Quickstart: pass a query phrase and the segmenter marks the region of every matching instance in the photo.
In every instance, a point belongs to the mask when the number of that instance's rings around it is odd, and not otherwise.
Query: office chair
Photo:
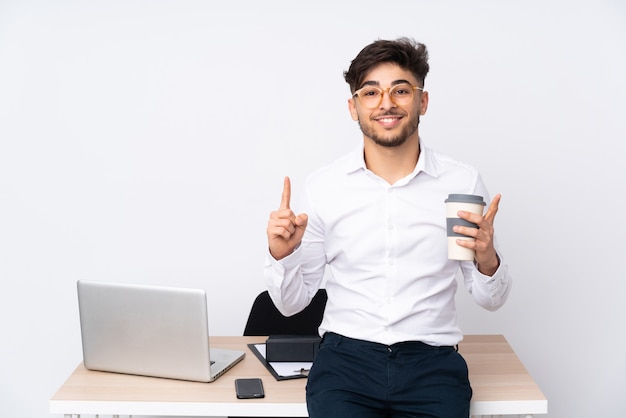
[[[302,311],[292,316],[288,317],[283,316],[275,306],[270,297],[268,291],[264,291],[258,295],[253,303],[244,331],[244,336],[262,336],[277,335],[281,334],[286,335],[318,335],[318,329],[322,319],[327,299],[326,289],[319,289],[309,305]]]
[[[276,307],[270,297],[268,291],[264,291],[258,295],[253,303],[244,331],[244,336],[294,335],[318,335],[318,328],[321,323],[327,299],[327,294],[325,289],[319,289],[309,305],[302,311],[292,316],[288,317],[281,314]]]

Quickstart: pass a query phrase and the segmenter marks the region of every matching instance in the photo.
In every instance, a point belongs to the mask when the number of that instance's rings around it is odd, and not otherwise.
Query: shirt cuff
[[[475,269],[478,275],[482,278],[484,282],[489,282],[500,279],[505,273],[504,261],[502,257],[496,250],[496,256],[498,260],[498,267],[494,274],[490,276],[482,273],[478,268],[478,266],[474,260]]]
[[[299,266],[301,257],[301,250],[300,252],[301,245],[299,245],[291,254],[279,260],[275,259],[268,250],[264,267],[268,286],[275,288],[280,288],[285,280],[288,271]]]

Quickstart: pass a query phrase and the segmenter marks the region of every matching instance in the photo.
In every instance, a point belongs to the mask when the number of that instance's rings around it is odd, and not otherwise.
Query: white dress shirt
[[[480,194],[489,203],[488,192],[478,172],[472,167],[435,152],[421,145],[420,157],[413,173],[391,185],[365,167],[362,147],[310,175],[306,181],[302,206],[293,209],[297,213],[308,213],[308,225],[301,244],[294,252],[280,261],[268,255],[264,270],[269,292],[278,309],[285,315],[293,315],[306,307],[325,279],[328,300],[319,333],[334,332],[348,337],[390,345],[405,341],[419,341],[436,346],[457,344],[463,337],[457,323],[454,295],[457,287],[456,273],[461,269],[465,287],[479,305],[489,310],[496,310],[505,302],[511,285],[511,280],[501,252],[495,247],[501,262],[497,272],[491,277],[480,274],[473,261],[448,261],[445,200],[450,193]],[[326,264],[330,274],[325,276]]]

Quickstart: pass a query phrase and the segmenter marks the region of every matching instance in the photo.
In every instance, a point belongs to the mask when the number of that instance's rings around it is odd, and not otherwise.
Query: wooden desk
[[[212,337],[211,346],[222,348],[246,349],[246,358],[213,383],[200,383],[90,371],[79,365],[48,403],[50,413],[64,414],[66,418],[81,414],[128,415],[234,416],[279,416],[306,417],[305,389],[306,379],[276,381],[247,347],[247,343],[260,343],[265,341],[265,337]],[[528,416],[547,413],[547,400],[502,335],[467,335],[458,348],[468,362],[473,395],[471,406],[472,416],[496,415],[517,415]],[[264,399],[238,400],[235,395],[234,379],[247,377],[262,377],[266,395]]]

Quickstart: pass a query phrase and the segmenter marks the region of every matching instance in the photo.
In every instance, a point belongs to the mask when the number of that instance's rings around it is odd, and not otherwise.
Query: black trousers
[[[390,346],[347,338],[333,333],[326,333],[307,380],[307,407],[310,418],[397,418],[401,417],[458,418],[468,418],[472,392],[468,378],[467,363],[453,347],[435,347],[419,342],[407,342],[395,344]]]

